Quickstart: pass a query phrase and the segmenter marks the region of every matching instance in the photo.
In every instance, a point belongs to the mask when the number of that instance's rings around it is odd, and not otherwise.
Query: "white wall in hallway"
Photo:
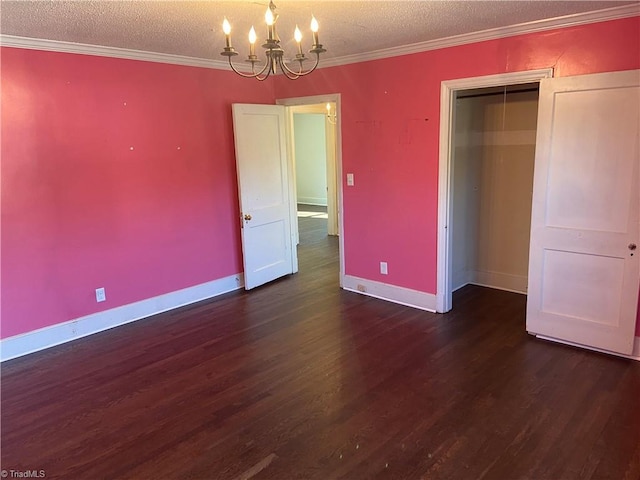
[[[321,114],[294,113],[294,126],[297,199],[299,203],[327,206],[327,201],[326,146],[325,115]]]

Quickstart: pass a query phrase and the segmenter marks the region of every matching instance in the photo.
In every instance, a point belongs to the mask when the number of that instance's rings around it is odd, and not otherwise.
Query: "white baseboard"
[[[313,197],[300,197],[300,195],[297,199],[297,203],[300,204],[318,206],[327,206],[327,198]]]
[[[453,271],[451,283],[452,287],[452,293],[459,289],[473,282],[474,278],[475,279],[473,271],[463,269],[461,270]]]
[[[347,290],[411,307],[432,312],[436,312],[436,295],[388,284],[361,278],[349,275],[345,275],[343,281],[342,287]]]
[[[572,346],[607,354],[608,354],[637,361],[640,361],[640,337],[635,337],[634,340],[633,350],[631,354],[632,355],[628,355],[588,346],[583,345],[546,336],[545,335],[533,334],[540,339]]]
[[[471,282],[466,282],[468,283],[463,283],[457,286],[452,288],[452,293],[454,293],[458,290],[462,289],[462,288],[472,284]]]
[[[527,294],[528,277],[508,274],[498,272],[480,271],[471,272],[471,280],[468,282],[476,285],[488,287],[511,292]]]
[[[4,361],[48,348],[128,323],[189,304],[210,298],[242,288],[244,284],[243,274],[240,273],[198,285],[126,305],[82,317],[58,324],[0,340],[0,361]]]
[[[454,272],[452,283],[452,293],[469,284],[486,287],[516,293],[527,294],[528,277],[495,272],[477,271],[470,270],[466,271]]]

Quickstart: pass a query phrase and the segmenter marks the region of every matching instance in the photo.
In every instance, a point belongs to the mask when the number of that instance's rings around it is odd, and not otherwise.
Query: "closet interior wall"
[[[523,293],[527,292],[527,278],[538,99],[537,87],[511,91],[506,87],[494,92],[470,91],[456,98],[452,192],[452,284],[454,291],[469,283]]]

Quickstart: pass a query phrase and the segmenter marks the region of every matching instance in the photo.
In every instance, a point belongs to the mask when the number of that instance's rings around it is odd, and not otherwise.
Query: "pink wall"
[[[273,84],[241,81],[231,72],[89,56],[1,48],[2,113],[1,119],[2,227],[2,338],[7,337],[216,279],[242,271],[232,126],[230,103],[235,102],[273,103]],[[95,288],[106,287],[107,302],[96,304]]]
[[[346,273],[431,293],[436,291],[437,180],[440,84],[442,80],[555,66],[557,76],[640,68],[640,18],[633,18],[462,46],[401,57],[319,70],[310,77],[293,82],[280,78],[266,84],[240,79],[229,72],[106,58],[2,48],[2,148],[2,239],[2,332],[3,338],[237,273],[242,270],[230,103],[272,103],[274,99],[329,93],[342,93],[343,169],[355,174],[356,187],[344,188]],[[108,302],[96,304],[94,290],[106,286]],[[389,262],[389,275],[383,277],[377,272],[380,259]]]
[[[640,17],[631,18],[491,41],[357,64],[321,69],[306,81],[291,82],[283,78],[276,78],[276,97],[281,98],[333,93],[340,93],[342,102],[342,129],[343,173],[355,173],[355,187],[347,187],[344,182],[344,228],[346,273],[352,275],[431,293],[436,293],[437,222],[440,86],[443,80],[553,67],[557,76],[564,76],[640,68]],[[388,261],[389,274],[383,277],[379,272],[379,261]],[[640,336],[640,319],[636,332]]]

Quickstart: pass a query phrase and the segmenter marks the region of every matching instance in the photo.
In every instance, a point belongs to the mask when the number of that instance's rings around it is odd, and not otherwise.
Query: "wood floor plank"
[[[454,311],[440,316],[338,289],[338,238],[326,236],[326,220],[311,216],[300,218],[299,273],[251,291],[228,294],[4,363],[1,370],[1,468],[9,471],[44,470],[48,478],[91,479],[346,479],[640,479],[640,363],[533,339],[524,332],[525,296],[468,285],[454,295]]]

